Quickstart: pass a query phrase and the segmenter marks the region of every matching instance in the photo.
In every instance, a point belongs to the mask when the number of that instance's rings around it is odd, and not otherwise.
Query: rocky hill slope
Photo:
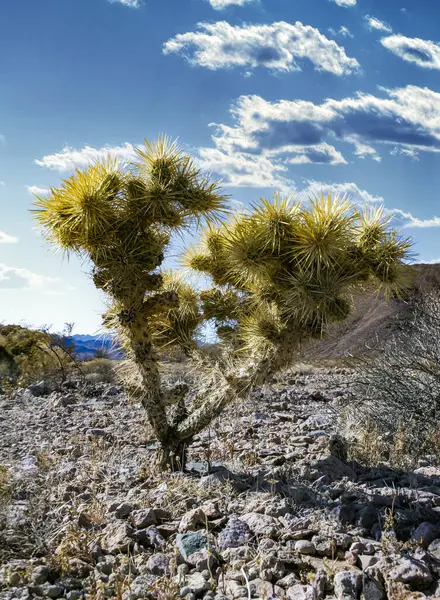
[[[326,338],[305,348],[303,352],[304,357],[310,360],[331,359],[338,359],[349,355],[358,356],[379,348],[391,337],[396,328],[404,326],[411,310],[411,301],[417,298],[423,297],[432,292],[440,291],[440,264],[418,264],[411,267],[414,273],[414,280],[408,294],[408,301],[393,300],[386,302],[382,297],[365,294],[359,295],[355,300],[355,308],[348,320],[341,325],[332,327]]]

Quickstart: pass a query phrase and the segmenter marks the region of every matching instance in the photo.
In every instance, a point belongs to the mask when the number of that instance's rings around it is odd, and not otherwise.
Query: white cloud
[[[256,0],[208,0],[213,8],[216,10],[223,10],[229,7],[234,5],[237,6],[243,6],[251,2],[258,1]]]
[[[403,219],[403,228],[432,228],[440,226],[440,217],[435,216],[427,219],[422,219],[415,217],[409,212],[405,212],[399,209],[391,209],[390,212],[395,215]]]
[[[10,235],[4,232],[0,231],[0,244],[11,244],[16,243],[19,241],[17,237],[13,236]]]
[[[338,6],[345,7],[351,7],[356,5],[357,4],[357,0],[333,0]]]
[[[365,18],[367,22],[368,27],[371,29],[388,32],[392,32],[392,27],[388,24],[372,16],[368,15]]]
[[[26,186],[27,191],[31,194],[34,195],[44,195],[48,194],[50,190],[48,188],[44,188],[39,186]]]
[[[348,196],[352,202],[359,204],[383,203],[384,201],[383,197],[374,196],[367,191],[359,188],[354,182],[340,183],[328,183],[310,180],[307,183],[307,187],[299,191],[299,193],[303,199],[309,199],[322,195],[320,194],[326,195],[330,193],[341,197],[344,196]]]
[[[270,102],[258,96],[241,96],[230,110],[236,126],[215,124],[216,130],[212,138],[215,148],[231,156],[238,153],[269,157],[288,163],[313,163],[342,164],[347,162],[337,147],[338,142],[352,144],[354,156],[361,158],[369,157],[377,161],[382,160],[376,147],[385,145],[394,155],[398,150],[402,155],[414,157],[418,152],[440,152],[440,94],[429,89],[414,86],[390,90],[382,89],[383,97],[359,93],[354,96],[338,100],[328,99],[321,104],[296,99]]]
[[[328,38],[317,29],[297,22],[293,25],[285,22],[277,22],[270,25],[255,25],[233,26],[223,20],[215,23],[198,23],[198,31],[179,34],[165,43],[162,51],[166,54],[175,53],[183,56],[192,64],[212,69],[241,67],[250,68],[265,67],[272,70],[289,72],[301,70],[301,63],[303,59],[309,60],[317,70],[327,71],[335,75],[346,75],[357,71],[360,65],[356,59],[348,57],[344,48]]]
[[[139,8],[141,4],[140,0],[108,0],[112,3],[119,3],[125,6],[132,8]]]
[[[202,169],[220,176],[223,184],[227,187],[246,187],[273,188],[285,190],[292,189],[293,183],[285,174],[288,170],[286,166],[277,161],[265,156],[259,156],[254,154],[242,152],[240,153],[229,153],[216,148],[200,148],[198,151],[199,163]]]
[[[109,156],[121,158],[123,160],[129,160],[133,159],[135,155],[134,148],[131,144],[127,143],[121,146],[106,146],[98,149],[88,146],[86,146],[80,150],[73,149],[67,146],[59,153],[45,156],[42,159],[34,161],[37,165],[51,169],[61,171],[67,171],[85,167],[90,164],[98,160],[103,160]]]
[[[431,69],[440,69],[440,44],[432,41],[415,38],[409,38],[402,35],[394,35],[383,38],[381,41],[382,45],[401,58],[406,61],[414,63],[421,67]]]
[[[59,280],[53,278],[34,273],[24,268],[10,267],[0,262],[0,289],[20,289],[47,290],[47,285],[55,283]]]

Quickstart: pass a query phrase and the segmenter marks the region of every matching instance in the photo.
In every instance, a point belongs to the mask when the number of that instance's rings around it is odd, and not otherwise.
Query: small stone
[[[388,573],[389,578],[395,581],[410,585],[411,586],[418,586],[422,587],[428,585],[432,582],[433,578],[428,568],[420,561],[410,558],[402,558]]]
[[[440,534],[440,527],[436,526],[429,522],[422,522],[415,530],[412,536],[412,540],[419,544],[422,548],[426,549]]]
[[[277,581],[277,585],[278,585],[283,588],[286,589],[295,585],[299,584],[300,582],[296,574],[292,573],[289,573],[289,574],[285,576],[281,579]]]
[[[371,530],[373,526],[377,523],[378,519],[378,513],[379,515],[378,509],[373,506],[369,505],[360,510],[358,514],[357,521],[357,525],[366,529]]]
[[[428,551],[438,559],[440,560],[440,538],[438,538],[432,542],[431,543],[428,547]]]
[[[183,577],[189,573],[190,569],[189,565],[185,563],[184,564],[178,565],[177,570],[178,575],[182,577]]]
[[[191,531],[196,529],[200,526],[206,527],[206,516],[201,508],[196,508],[187,512],[182,518],[179,527],[179,532],[184,532]]]
[[[316,550],[316,552],[319,556],[323,556],[330,557],[336,554],[336,546],[335,542],[324,536],[312,536],[312,542]]]
[[[364,571],[369,567],[374,565],[378,563],[379,562],[379,558],[373,555],[368,555],[362,554],[357,556],[357,563],[360,569],[361,567],[362,571]]]
[[[71,393],[64,396],[60,397],[57,403],[58,404],[63,407],[71,406],[72,405],[76,404],[77,400],[77,396],[76,395]]]
[[[155,575],[161,576],[170,574],[169,562],[169,558],[165,554],[157,553],[151,556],[148,560],[146,565],[146,569],[151,573]]]
[[[109,554],[120,553],[125,553],[131,549],[133,545],[133,541],[130,536],[132,535],[132,529],[124,522],[117,522],[115,523],[111,523],[104,528],[101,544],[103,549]]]
[[[86,431],[86,436],[89,437],[105,437],[107,434],[106,430],[102,428],[91,428]]]
[[[330,516],[336,518],[340,523],[345,524],[354,524],[356,517],[356,507],[350,503],[345,505],[339,505],[330,512]]]
[[[201,572],[207,569],[212,570],[216,568],[218,564],[218,559],[217,555],[214,550],[211,550],[207,548],[203,548],[197,552],[189,555],[187,560],[189,564],[196,567],[197,571]]]
[[[232,517],[228,522],[225,528],[220,533],[218,537],[218,546],[223,549],[230,548],[236,548],[245,545],[249,540],[251,536],[251,532],[247,524],[240,519]]]
[[[131,503],[127,502],[124,502],[117,507],[115,511],[115,516],[120,519],[122,519],[128,517],[134,509],[134,507]]]
[[[240,517],[240,520],[244,522],[248,526],[252,533],[259,535],[263,535],[269,537],[276,535],[278,529],[278,525],[276,520],[272,517],[265,515],[253,512]]]
[[[388,596],[384,587],[380,581],[375,577],[371,574],[367,573],[363,573],[363,583],[362,588],[363,600],[386,600]]]
[[[203,549],[206,549],[208,544],[205,532],[200,530],[199,532],[180,534],[177,535],[176,540],[176,546],[185,562],[188,562],[188,557],[198,552]]]
[[[362,585],[362,574],[358,572],[345,570],[344,571],[340,571],[335,575],[334,582],[334,589],[336,597],[340,600],[355,600],[358,598]]]
[[[58,598],[62,596],[64,592],[64,588],[60,585],[49,585],[45,590],[45,595],[53,599]]]
[[[314,600],[315,595],[312,586],[306,586],[299,584],[297,584],[287,589],[286,594],[286,600]]]
[[[66,595],[66,600],[79,600],[83,597],[83,593],[79,590],[70,590]]]
[[[155,526],[150,526],[150,527],[136,531],[135,534],[136,539],[141,545],[154,548],[157,550],[162,550],[166,547],[166,542],[164,538],[160,533]]]
[[[362,554],[365,550],[365,545],[363,542],[359,541],[358,542],[352,543],[349,549],[350,552],[357,554]]]
[[[205,579],[201,573],[195,572],[187,576],[185,584],[186,594],[191,593],[195,594],[195,597],[200,596],[204,591],[208,591],[211,587],[210,582]],[[182,589],[181,592],[182,595]]]
[[[50,390],[49,387],[50,389],[49,383],[44,380],[43,380],[39,382],[39,383],[31,385],[26,388],[28,392],[32,395],[36,397],[40,397],[48,394]]]
[[[203,504],[202,504],[201,508],[204,514],[210,520],[219,518],[223,515],[219,509],[218,502],[214,501],[210,501]]]
[[[35,585],[40,585],[44,584],[47,580],[49,576],[49,570],[47,566],[43,565],[36,567],[33,572],[31,578],[32,583]]]
[[[11,572],[7,578],[8,584],[11,587],[18,587],[22,583],[22,579],[20,574],[17,572]]]
[[[154,510],[150,508],[142,509],[134,510],[131,514],[130,520],[133,525],[136,529],[144,529],[148,527],[157,523],[156,515]]]
[[[303,555],[313,555],[317,552],[314,545],[311,541],[307,540],[298,540],[295,544],[295,551]]]
[[[353,566],[355,566],[356,565],[358,560],[358,554],[350,551],[346,551],[345,554],[345,561],[349,564]]]

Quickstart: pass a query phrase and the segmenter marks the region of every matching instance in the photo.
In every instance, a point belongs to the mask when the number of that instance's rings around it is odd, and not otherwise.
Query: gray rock
[[[70,590],[66,595],[66,600],[79,600],[83,597],[83,593],[79,590]]]
[[[189,593],[193,593],[198,598],[202,593],[211,589],[211,583],[205,579],[201,573],[196,572],[192,574],[189,574],[186,579],[184,589],[186,592],[185,596]],[[181,596],[183,590],[181,590]]]
[[[91,428],[86,431],[86,436],[91,438],[96,437],[105,437],[107,434],[106,430],[102,428]]]
[[[323,536],[312,536],[312,542],[318,555],[321,556],[331,557],[332,555],[336,555],[336,543],[327,537]]]
[[[362,588],[363,600],[386,600],[388,596],[387,595],[385,588],[382,582],[376,577],[368,573],[363,573],[363,583]]]
[[[131,503],[127,502],[125,502],[117,506],[115,511],[115,515],[118,519],[122,519],[128,517],[134,509],[134,507]],[[143,527],[138,527],[141,528]]]
[[[73,405],[77,403],[77,398],[76,394],[71,393],[60,397],[58,401],[57,400],[57,404],[63,407],[65,407]]]
[[[130,518],[131,522],[136,529],[144,529],[152,525],[157,524],[157,520],[156,515],[154,510],[150,508],[145,509],[139,509],[132,512]]]
[[[223,549],[230,548],[236,548],[245,545],[249,540],[251,536],[251,532],[247,524],[240,519],[232,517],[228,522],[225,528],[220,533],[218,537],[218,546]]]
[[[262,535],[270,537],[276,535],[278,528],[278,524],[276,520],[272,517],[254,512],[255,513],[249,513],[240,517],[240,520],[244,522],[255,535]]]
[[[333,509],[329,514],[343,524],[353,524],[356,519],[356,507],[350,503],[345,505],[339,505]]]
[[[114,522],[116,523],[111,523],[106,526],[103,532],[103,537],[101,541],[102,548],[109,554],[122,553],[128,552],[133,547],[133,541],[131,537],[133,533],[133,531],[127,523],[123,522]]]
[[[378,516],[379,512],[377,508],[373,506],[369,505],[361,509],[358,514],[357,519],[357,525],[366,529],[371,530],[378,520]]]
[[[317,552],[314,545],[311,541],[307,540],[298,540],[295,544],[295,551],[303,555],[313,555]]]
[[[176,538],[176,546],[185,562],[188,562],[188,557],[208,547],[208,543],[205,531],[199,531],[192,533],[178,534]]]
[[[158,550],[162,550],[166,547],[166,542],[164,538],[154,525],[145,529],[142,529],[135,532],[135,536],[137,541],[141,544],[145,546],[149,546]]]
[[[428,551],[438,559],[440,560],[440,538],[436,538],[433,542],[432,541],[428,547]]]
[[[412,558],[403,558],[398,560],[397,564],[389,571],[388,576],[391,580],[407,584],[411,586],[424,587],[432,583],[433,577],[428,568],[425,564]]]
[[[374,565],[378,563],[379,562],[379,558],[373,555],[369,555],[361,554],[357,556],[357,565],[364,571],[369,567]]]
[[[31,578],[32,583],[35,585],[40,585],[44,584],[47,580],[49,576],[49,570],[47,566],[43,565],[36,567],[33,572]]]
[[[344,570],[345,571],[340,571],[335,575],[334,582],[334,589],[336,597],[340,600],[355,600],[358,598],[362,585],[362,574],[359,572]]]
[[[315,596],[314,591],[312,587],[307,585],[296,584],[286,590],[286,600],[314,600]]]
[[[143,575],[135,578],[131,583],[129,593],[129,600],[142,600],[147,597],[147,593],[151,588],[155,581],[155,577],[151,575]]]
[[[167,555],[160,553],[156,553],[151,556],[148,560],[146,566],[147,571],[155,575],[161,576],[170,574],[169,559]]]
[[[201,572],[207,569],[211,571],[217,567],[218,563],[218,555],[213,549],[204,548],[194,553],[189,555],[187,560],[189,564],[196,567],[197,571]]]
[[[46,395],[49,394],[50,390],[50,386],[48,382],[44,380],[43,380],[39,382],[40,383],[30,385],[26,389],[27,392],[36,397],[41,397]]]
[[[299,580],[297,575],[293,573],[289,573],[289,574],[285,576],[281,579],[277,581],[277,585],[285,589],[287,589],[296,585],[300,583],[300,580]]]
[[[440,527],[433,524],[429,522],[422,522],[415,530],[412,536],[412,540],[414,541],[422,547],[426,549],[440,534]]]
[[[185,532],[194,530],[201,526],[206,528],[206,522],[207,518],[205,514],[201,508],[195,508],[184,514],[180,522],[179,528],[179,532]]]

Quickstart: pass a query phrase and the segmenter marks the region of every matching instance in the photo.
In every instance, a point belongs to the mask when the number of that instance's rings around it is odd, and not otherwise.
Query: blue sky
[[[33,190],[42,193],[77,168],[109,152],[128,159],[143,139],[165,133],[178,138],[206,170],[223,179],[225,188],[235,201],[247,204],[278,189],[305,197],[327,190],[350,194],[356,202],[383,203],[416,244],[417,261],[440,261],[439,173],[440,161],[440,17],[431,0],[244,0],[23,0],[5,0],[2,4],[0,123],[0,321],[60,326],[66,321],[74,321],[78,332],[91,333],[99,330],[103,301],[87,276],[87,266],[53,252],[35,230],[30,212]]]

